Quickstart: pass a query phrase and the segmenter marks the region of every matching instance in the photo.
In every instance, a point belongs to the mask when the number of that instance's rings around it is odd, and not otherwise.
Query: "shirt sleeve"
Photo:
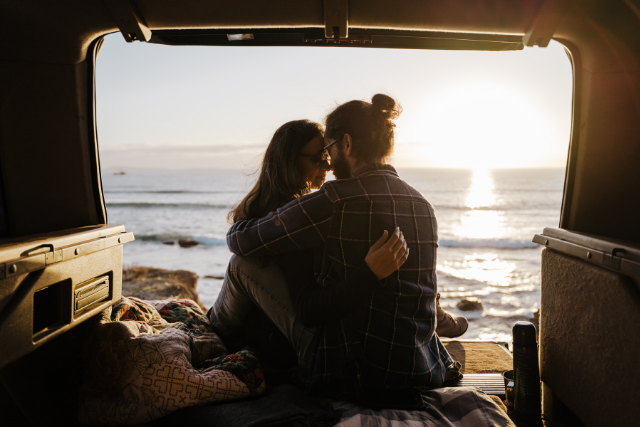
[[[341,280],[336,281],[324,286],[319,286],[314,280],[306,282],[305,286],[299,291],[295,304],[297,316],[305,326],[310,327],[321,326],[329,321],[339,320],[354,314],[370,300],[374,290],[384,287],[384,282],[379,280],[364,261],[352,274]]]
[[[327,193],[326,185],[319,190],[298,198],[260,219],[245,220],[236,222],[229,230],[227,234],[227,243],[230,251],[237,255],[246,256],[266,256],[286,253],[303,249],[322,246],[330,226],[333,209],[333,203]]]

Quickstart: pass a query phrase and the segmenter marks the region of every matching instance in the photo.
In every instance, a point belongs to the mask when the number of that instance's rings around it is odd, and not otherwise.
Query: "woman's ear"
[[[346,155],[350,156],[352,155],[353,145],[351,136],[349,134],[345,134],[343,139],[343,143]]]

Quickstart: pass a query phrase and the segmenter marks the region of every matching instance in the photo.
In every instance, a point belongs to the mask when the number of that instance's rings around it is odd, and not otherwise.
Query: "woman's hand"
[[[380,280],[384,279],[400,268],[405,262],[409,255],[409,249],[402,233],[398,227],[389,238],[388,231],[384,231],[382,237],[372,245],[365,259],[365,261],[371,270],[376,276]]]

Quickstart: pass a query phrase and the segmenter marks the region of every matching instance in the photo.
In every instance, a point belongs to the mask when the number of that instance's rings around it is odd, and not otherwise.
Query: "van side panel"
[[[4,194],[4,181],[1,168],[0,169],[0,238],[8,236],[9,229],[8,226],[7,219],[5,211],[5,206],[6,204]]]
[[[3,77],[0,87],[0,166],[3,176],[9,236],[20,236],[104,223],[103,212],[97,213],[94,189],[94,180],[98,178],[91,171],[91,165],[96,162],[91,158],[93,129],[88,128],[90,121],[89,113],[93,96],[87,93],[89,74],[86,62],[75,65],[63,65],[2,61],[0,65],[0,73]]]
[[[637,367],[640,346],[640,288],[628,277],[551,249],[543,249],[542,254],[542,272],[540,339],[540,355],[541,377],[544,384],[544,417],[553,417],[553,410],[554,404],[548,395],[550,391],[587,426],[612,426],[635,425],[640,417],[640,406],[631,403],[640,383],[640,371]]]
[[[634,192],[640,185],[640,110],[640,38],[635,36],[640,28],[640,18],[632,2],[576,1],[570,3],[553,37],[564,44],[570,52],[574,73],[574,91],[573,116],[567,176],[560,227],[568,230],[636,242],[640,242],[640,228],[637,221],[640,216],[640,199]]]
[[[566,195],[564,213],[560,227],[570,230],[636,242],[640,242],[640,228],[637,224],[640,217],[640,198],[630,190],[640,188],[640,86],[640,71],[622,70],[595,72],[583,69],[580,73],[581,91],[579,110],[580,114],[575,116],[573,126],[579,128],[579,138],[572,141],[572,150],[576,150],[573,164],[568,165],[575,172],[571,191]]]

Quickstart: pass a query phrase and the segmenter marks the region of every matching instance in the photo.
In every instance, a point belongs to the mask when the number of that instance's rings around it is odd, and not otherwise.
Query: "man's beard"
[[[351,176],[350,166],[346,159],[343,156],[339,155],[332,159],[333,172],[334,176],[338,179],[343,179],[350,178]]]

